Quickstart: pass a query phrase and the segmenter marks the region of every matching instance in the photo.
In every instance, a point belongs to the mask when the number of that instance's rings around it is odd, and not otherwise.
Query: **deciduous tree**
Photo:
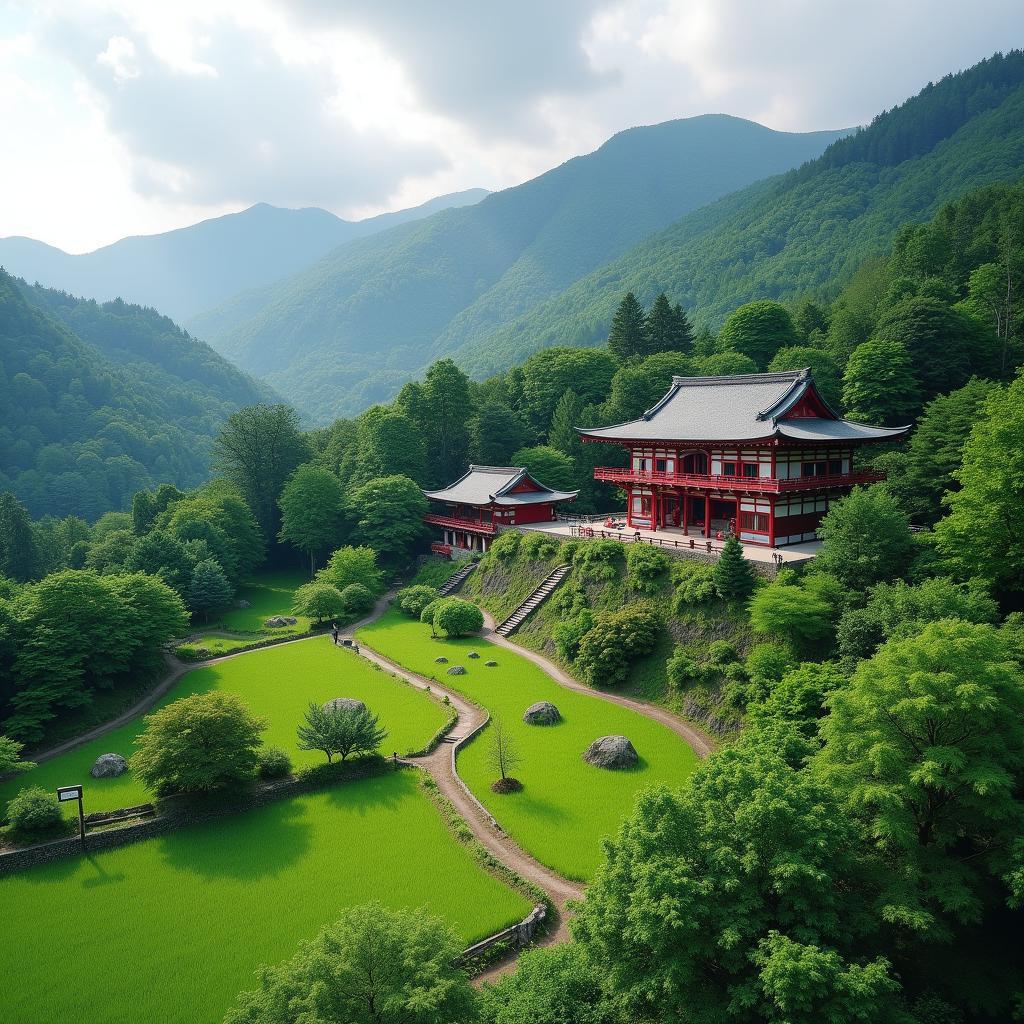
[[[760,367],[765,367],[779,349],[796,346],[799,340],[788,310],[779,303],[767,300],[760,300],[742,305],[727,317],[719,334],[720,348],[733,350],[749,357]]]
[[[330,583],[312,582],[295,589],[293,611],[296,615],[303,615],[312,619],[316,625],[320,625],[324,620],[339,617],[344,613],[345,608],[340,591]]]
[[[365,586],[376,596],[383,591],[383,573],[377,563],[377,554],[372,548],[364,546],[357,547],[345,546],[335,551],[331,556],[327,564],[317,575],[316,580],[334,585],[340,592],[351,583],[359,583]]]
[[[36,578],[40,565],[40,554],[37,549],[29,517],[25,508],[11,492],[3,492],[0,496],[0,574],[22,582],[28,581]]]
[[[920,393],[907,350],[897,341],[871,340],[857,346],[851,354],[844,373],[842,399],[849,418],[857,421],[882,425],[903,425],[911,422],[920,406]]]
[[[351,755],[374,752],[387,736],[387,730],[380,726],[378,718],[364,707],[339,706],[334,708],[327,708],[315,703],[310,703],[302,722],[297,729],[299,748],[303,750],[319,750],[325,753],[329,764],[337,754],[343,762]]]
[[[354,523],[353,539],[360,544],[373,548],[384,561],[403,563],[407,560],[416,544],[424,538],[426,531],[422,518],[427,511],[427,501],[418,485],[410,477],[394,475],[371,480],[351,493],[348,500],[349,513]]]
[[[281,521],[280,540],[288,542],[309,556],[311,577],[314,573],[317,555],[335,547],[342,538],[345,522],[346,505],[344,491],[338,478],[329,471],[311,464],[305,464],[297,468],[285,485],[280,497]]]

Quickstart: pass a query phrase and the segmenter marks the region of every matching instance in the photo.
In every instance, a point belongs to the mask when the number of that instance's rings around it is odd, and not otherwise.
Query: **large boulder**
[[[601,737],[594,741],[583,754],[583,758],[587,763],[600,767],[610,769],[619,769],[633,767],[638,763],[638,754],[628,738],[621,735],[610,735]]]
[[[443,664],[448,662],[448,658],[444,656],[439,656],[435,658],[435,663]]]
[[[333,712],[344,709],[349,710],[366,710],[366,705],[359,699],[339,697],[326,702],[323,706],[325,711]]]
[[[468,673],[465,667],[457,665],[453,665],[447,669],[446,674],[451,675],[464,675]]]
[[[271,628],[277,628],[282,627],[288,624],[283,616],[271,616],[265,620],[265,626]]]
[[[530,706],[523,714],[523,720],[526,724],[537,725],[552,725],[561,721],[561,716],[556,706],[546,701],[540,701]]]
[[[471,651],[466,654],[469,659],[479,659],[480,657],[479,653],[475,651]]]
[[[114,778],[123,774],[127,769],[127,761],[122,755],[115,753],[106,753],[97,757],[90,771],[92,778]]]

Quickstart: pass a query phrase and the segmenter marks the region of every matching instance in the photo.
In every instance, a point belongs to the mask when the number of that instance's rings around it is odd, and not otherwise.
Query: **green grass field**
[[[268,636],[283,635],[308,631],[311,622],[307,617],[297,616],[297,625],[277,628],[266,627],[264,623],[267,618],[276,615],[291,615],[295,589],[309,581],[308,574],[301,571],[288,570],[264,573],[239,588],[235,600],[244,600],[250,603],[249,609],[233,607],[217,615],[215,621],[211,621],[210,627],[240,633],[254,633]]]
[[[286,958],[346,906],[376,899],[392,907],[424,906],[450,922],[467,944],[526,915],[530,903],[478,867],[465,848],[456,842],[409,772],[399,772],[288,800],[223,821],[191,827],[165,837],[46,866],[0,880],[4,926],[0,934],[0,959],[5,979],[0,1019],[11,1024],[52,1022],[196,1024],[219,1021],[239,990],[254,987],[256,968]]]
[[[406,667],[461,692],[507,723],[523,761],[512,773],[525,784],[521,793],[499,796],[489,790],[496,773],[486,764],[489,744],[487,730],[459,753],[459,771],[469,786],[508,832],[538,859],[569,878],[585,879],[591,877],[601,857],[599,838],[612,834],[631,809],[638,790],[655,783],[680,784],[694,769],[697,758],[689,746],[667,728],[631,710],[559,686],[536,665],[510,651],[474,637],[455,640],[431,639],[429,627],[410,620],[394,610],[358,633],[367,645]],[[596,737],[620,733],[630,737],[641,759],[637,769],[621,773],[588,766],[580,756]],[[529,704],[545,699],[558,706],[564,721],[553,727],[527,726],[521,716]],[[434,659],[441,655],[466,668],[468,675],[450,677]],[[481,653],[479,661],[465,657],[471,649]],[[498,668],[486,668],[485,660],[497,660]]]
[[[446,721],[446,710],[422,692],[394,678],[353,653],[333,645],[328,635],[255,651],[185,674],[160,705],[196,693],[220,690],[239,695],[252,712],[268,720],[264,743],[288,750],[296,767],[325,761],[323,753],[298,751],[296,744],[296,727],[310,701],[322,702],[343,695],[363,700],[390,732],[381,751],[402,753],[421,748]],[[86,812],[136,805],[151,798],[147,790],[129,772],[116,779],[93,780],[88,773],[97,755],[114,751],[128,757],[134,750],[133,740],[145,725],[141,718],[79,748],[44,763],[24,775],[0,783],[0,804],[4,805],[21,787],[32,784],[51,790],[57,786],[84,783]]]

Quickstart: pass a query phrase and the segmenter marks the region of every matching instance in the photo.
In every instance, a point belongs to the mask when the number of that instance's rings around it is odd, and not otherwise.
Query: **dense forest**
[[[273,395],[267,387],[251,380],[206,346],[154,311],[118,301],[100,304],[43,288],[29,286],[0,272],[0,488],[12,490],[35,515],[77,515],[91,521],[110,510],[125,509],[136,491],[165,481],[191,488],[209,477],[209,444],[231,411]]]

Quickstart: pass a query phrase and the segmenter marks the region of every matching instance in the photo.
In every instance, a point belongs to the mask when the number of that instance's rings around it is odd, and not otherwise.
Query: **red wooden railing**
[[[655,483],[676,486],[690,486],[728,491],[752,491],[774,493],[804,490],[818,490],[834,486],[851,486],[876,482],[884,479],[884,474],[866,469],[850,473],[785,479],[766,477],[751,477],[648,471],[625,468],[597,467],[594,471],[594,479],[614,483]]]
[[[495,534],[496,530],[495,524],[460,518],[437,515],[429,513],[423,516],[423,522],[444,528],[460,530],[467,530],[471,532],[489,535]]]
[[[439,542],[432,542],[430,547],[432,553],[444,556],[450,556],[452,552],[452,547],[450,545]]]

